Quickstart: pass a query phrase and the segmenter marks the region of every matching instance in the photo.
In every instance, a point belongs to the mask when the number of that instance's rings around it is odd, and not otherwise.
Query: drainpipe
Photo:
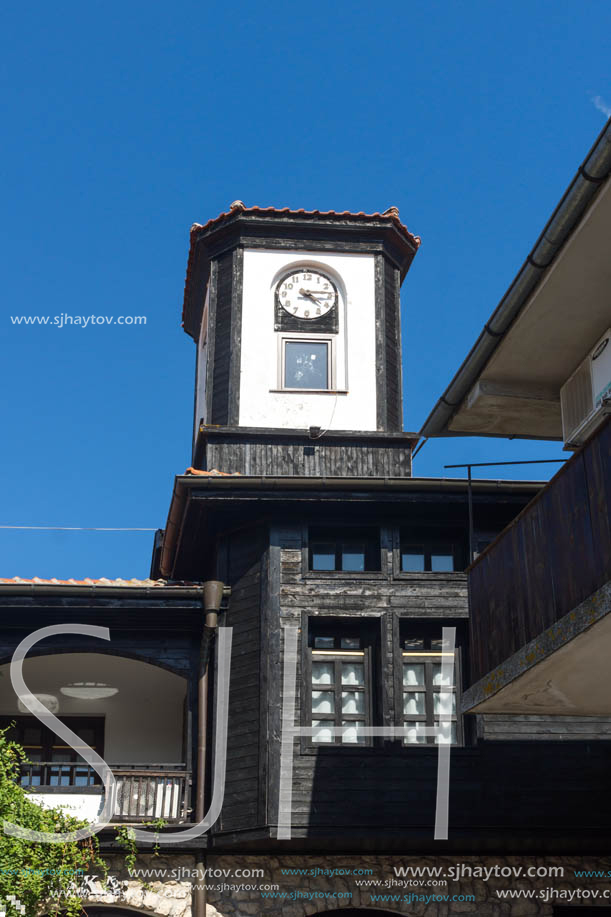
[[[200,823],[205,815],[206,760],[207,752],[209,673],[212,643],[218,624],[218,615],[223,595],[224,583],[212,580],[204,582],[203,587],[204,592],[203,599],[205,618],[200,648],[198,691],[197,765],[196,780],[195,821]],[[206,917],[207,892],[205,867],[206,861],[204,850],[200,848],[196,853],[197,888],[193,892],[193,917]]]

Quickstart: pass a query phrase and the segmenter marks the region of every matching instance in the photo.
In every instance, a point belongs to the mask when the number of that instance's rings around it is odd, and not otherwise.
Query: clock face
[[[300,319],[315,320],[328,314],[338,301],[338,292],[336,287],[329,277],[317,270],[305,268],[300,268],[288,274],[280,280],[276,288],[276,298],[283,309],[290,315]]]

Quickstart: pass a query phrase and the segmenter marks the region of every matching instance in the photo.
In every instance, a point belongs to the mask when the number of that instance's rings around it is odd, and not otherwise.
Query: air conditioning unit
[[[578,448],[595,431],[607,414],[611,413],[611,327],[595,345],[592,350],[567,381],[560,390],[563,431],[566,449]]]

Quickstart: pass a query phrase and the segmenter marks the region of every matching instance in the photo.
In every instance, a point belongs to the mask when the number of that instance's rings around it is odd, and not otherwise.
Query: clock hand
[[[319,301],[315,298],[312,292],[304,290],[305,289],[299,289],[299,294],[306,297],[310,299],[317,304],[320,305]]]
[[[299,294],[304,296],[310,299],[315,303],[320,306],[325,305],[325,303],[315,297],[313,292],[302,289],[300,289]],[[327,294],[317,292],[317,295],[325,295]]]

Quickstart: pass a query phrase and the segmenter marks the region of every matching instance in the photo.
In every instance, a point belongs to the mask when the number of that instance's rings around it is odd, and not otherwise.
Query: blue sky
[[[396,204],[405,223],[424,240],[402,290],[406,429],[417,431],[502,295],[606,119],[602,110],[611,104],[608,54],[611,8],[606,2],[388,3],[233,4],[110,2],[11,5],[2,13],[3,125],[2,317],[2,524],[159,527],[165,522],[174,477],[190,464],[194,347],[179,325],[190,225],[220,214],[237,197],[250,204],[375,212]],[[142,534],[0,532],[0,576],[147,576],[153,536]],[[444,463],[561,456],[561,445],[458,438],[427,443],[415,462],[416,475],[444,475]],[[35,328],[11,325],[10,315],[61,314],[147,315],[146,327]],[[540,476],[514,468],[506,476]]]

